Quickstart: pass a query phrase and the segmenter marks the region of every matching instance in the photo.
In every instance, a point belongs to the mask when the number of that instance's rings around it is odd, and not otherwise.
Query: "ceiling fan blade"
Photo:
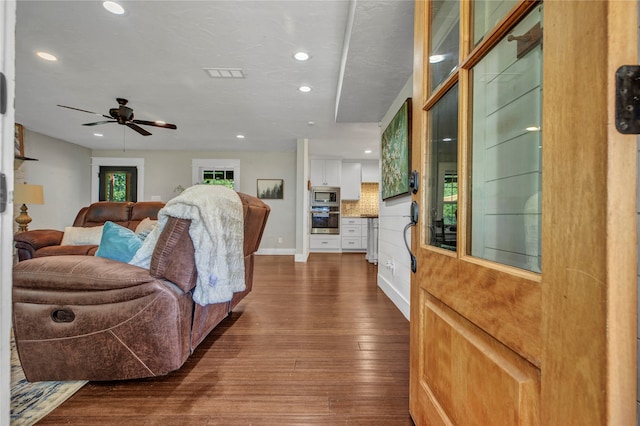
[[[126,123],[126,127],[127,126],[144,136],[148,136],[152,134],[151,133],[144,129],[133,123],[129,122],[130,123]]]
[[[88,113],[100,116],[107,118],[111,118],[111,117],[98,113],[86,110],[68,106],[58,104],[57,106],[70,109]]]
[[[115,120],[105,120],[107,121],[102,121],[89,123],[85,123],[82,125],[87,126],[92,126],[109,123],[116,122]]]
[[[177,126],[174,124],[158,122],[153,121],[139,120],[136,119],[131,121],[134,123],[140,124],[144,125],[147,125],[164,128],[173,129],[177,129]]]

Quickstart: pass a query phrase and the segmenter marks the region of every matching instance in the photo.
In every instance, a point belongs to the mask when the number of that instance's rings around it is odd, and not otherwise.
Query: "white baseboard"
[[[408,321],[410,318],[410,302],[405,299],[402,295],[398,293],[396,289],[382,276],[378,273],[378,286],[387,296],[401,312],[405,317]]]
[[[286,249],[266,248],[262,248],[255,252],[256,255],[295,255],[297,250],[293,249]]]
[[[307,254],[301,253],[296,253],[294,259],[295,262],[299,262],[306,263],[308,259],[309,255],[309,252],[305,253]]]

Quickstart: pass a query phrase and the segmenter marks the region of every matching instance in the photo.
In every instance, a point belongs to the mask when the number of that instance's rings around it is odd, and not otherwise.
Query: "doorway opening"
[[[137,167],[129,166],[100,166],[99,179],[99,201],[108,201],[127,202],[125,201],[137,202]]]

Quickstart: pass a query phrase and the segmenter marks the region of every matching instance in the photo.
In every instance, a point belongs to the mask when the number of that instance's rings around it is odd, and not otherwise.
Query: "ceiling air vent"
[[[240,68],[206,68],[204,69],[211,78],[245,78],[244,71]]]

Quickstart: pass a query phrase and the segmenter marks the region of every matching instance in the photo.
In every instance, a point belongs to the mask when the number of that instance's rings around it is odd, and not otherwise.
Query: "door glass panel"
[[[431,92],[439,85],[446,80],[448,76],[456,70],[459,62],[459,34],[460,6],[458,2],[452,1],[431,1],[432,9],[430,24],[431,32],[431,41],[429,61],[430,85]]]
[[[471,217],[471,255],[482,258],[540,273],[541,207],[541,149],[542,45],[541,40],[524,50],[517,40],[509,41],[505,37],[472,70],[473,99],[472,106]],[[538,7],[518,24],[510,34],[519,36],[542,23],[542,7]]]
[[[506,16],[510,9],[519,2],[516,0],[476,0],[473,4],[473,36],[474,46],[483,40],[484,36],[496,26],[502,18]]]
[[[430,178],[428,191],[429,217],[429,225],[426,232],[425,239],[431,245],[455,251],[457,244],[458,175],[458,86],[455,85],[439,100],[429,112],[430,128],[429,138],[430,142],[429,154],[427,158]]]
[[[131,167],[101,166],[99,174],[99,201],[108,201],[123,202],[128,201],[137,202],[137,167]]]

